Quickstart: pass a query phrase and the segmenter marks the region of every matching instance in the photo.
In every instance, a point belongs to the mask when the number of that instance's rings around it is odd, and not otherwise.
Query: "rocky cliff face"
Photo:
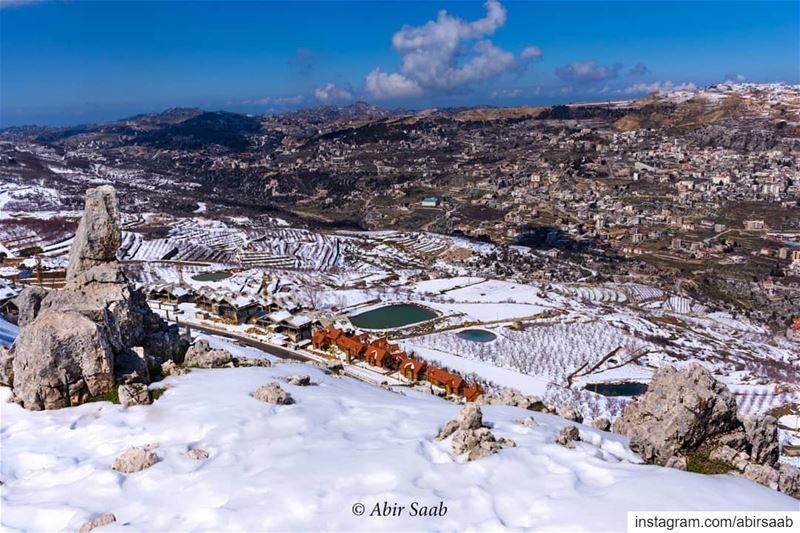
[[[646,393],[639,402],[629,405],[614,425],[614,431],[629,438],[631,447],[647,462],[683,469],[687,468],[687,457],[693,454],[700,454],[724,465],[726,470],[796,497],[800,497],[800,468],[778,463],[780,453],[776,420],[772,417],[738,419],[736,401],[731,392],[698,363],[681,370],[664,366],[656,371]]]
[[[120,241],[119,209],[115,191],[110,186],[87,190],[86,209],[70,252],[67,282],[63,289],[41,293],[32,289],[23,300],[31,302],[25,308],[25,320],[11,349],[0,355],[0,382],[12,387],[16,401],[29,409],[52,409],[78,404],[113,390],[121,383],[149,383],[160,371],[161,364],[180,357],[185,348],[181,346],[177,327],[168,325],[149,309],[143,293],[130,283],[114,257]]]

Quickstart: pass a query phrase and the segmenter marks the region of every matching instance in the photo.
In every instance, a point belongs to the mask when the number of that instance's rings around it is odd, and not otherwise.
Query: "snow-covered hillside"
[[[518,445],[469,464],[450,454],[449,439],[439,443],[433,438],[446,421],[455,417],[460,406],[439,398],[410,391],[402,395],[347,378],[328,375],[315,366],[283,363],[270,368],[199,370],[150,386],[170,388],[153,405],[128,408],[104,402],[53,411],[29,412],[7,401],[11,391],[1,388],[2,526],[9,530],[75,530],[85,521],[104,513],[113,513],[118,521],[97,531],[234,530],[516,530],[521,529],[624,530],[628,510],[796,510],[797,500],[732,475],[705,476],[641,464],[620,436],[580,425],[582,441],[572,450],[553,443],[561,427],[570,423],[557,417],[504,406],[483,406],[484,418],[497,436],[513,439]],[[143,472],[125,475],[111,470],[112,460],[129,447],[150,445],[162,460]],[[448,512],[442,517],[369,517],[374,504],[385,502],[408,506],[413,502],[433,506],[442,501]],[[295,399],[294,405],[276,406],[255,400],[251,395],[260,384],[278,381]],[[316,385],[300,388],[284,383],[285,376],[308,373]],[[208,460],[191,460],[184,453],[191,448],[202,448],[210,454]],[[532,413],[537,424],[533,429],[514,421]],[[364,517],[351,512],[356,502],[367,506]]]

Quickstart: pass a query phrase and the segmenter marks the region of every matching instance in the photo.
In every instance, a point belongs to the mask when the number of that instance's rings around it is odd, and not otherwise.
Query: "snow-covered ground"
[[[450,454],[449,441],[436,442],[433,438],[446,421],[455,417],[460,407],[439,398],[410,391],[404,396],[347,378],[334,377],[313,366],[285,363],[269,368],[194,370],[187,376],[169,378],[154,387],[170,387],[153,405],[128,408],[103,402],[46,412],[29,412],[7,401],[10,390],[1,388],[2,525],[5,530],[74,531],[85,521],[111,511],[118,520],[101,531],[234,530],[396,530],[624,530],[628,510],[797,510],[796,500],[746,480],[728,475],[706,476],[640,464],[622,437],[580,425],[582,441],[572,450],[553,443],[560,428],[569,422],[557,417],[504,406],[484,406],[484,418],[496,435],[513,439],[518,446],[469,464]],[[162,460],[146,471],[127,475],[110,470],[113,459],[129,447],[151,445]],[[442,517],[372,517],[368,515],[378,503],[437,506],[441,500],[448,512]],[[255,400],[251,395],[258,385],[277,380],[296,400],[292,406],[276,406]],[[310,374],[315,385],[297,388],[282,381],[286,376],[300,373]],[[194,447],[208,451],[210,459],[196,462],[183,454]],[[532,429],[513,421],[532,414],[538,425]],[[367,506],[364,517],[351,512],[356,502]]]

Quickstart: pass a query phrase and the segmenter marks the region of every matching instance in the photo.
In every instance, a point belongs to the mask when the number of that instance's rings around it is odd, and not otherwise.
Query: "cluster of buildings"
[[[292,342],[299,343],[310,340],[312,329],[315,319],[302,312],[302,307],[288,298],[267,297],[237,293],[228,290],[204,288],[196,290],[192,288],[176,284],[158,284],[147,287],[147,297],[157,308],[167,311],[177,312],[179,303],[193,303],[196,309],[196,319],[213,319],[233,325],[247,324],[282,334]]]
[[[370,365],[395,371],[410,381],[426,380],[435,386],[444,389],[448,395],[462,396],[468,401],[473,401],[485,392],[478,383],[469,384],[460,376],[448,370],[436,367],[403,351],[398,344],[391,343],[385,338],[372,339],[368,333],[354,334],[332,326],[312,333],[312,346],[318,350],[327,350],[334,348],[344,353],[348,363],[354,359],[363,360]]]

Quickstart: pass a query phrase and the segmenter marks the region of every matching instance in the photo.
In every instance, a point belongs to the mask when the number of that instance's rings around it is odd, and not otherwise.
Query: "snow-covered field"
[[[496,435],[513,439],[518,446],[469,464],[450,454],[449,441],[436,442],[433,438],[444,423],[458,414],[459,406],[432,396],[409,392],[404,396],[350,379],[327,375],[315,367],[287,363],[268,368],[201,370],[154,385],[170,387],[153,405],[128,408],[103,402],[47,412],[28,412],[8,402],[9,389],[1,388],[2,526],[7,531],[74,531],[85,521],[110,511],[118,519],[101,531],[234,530],[374,531],[383,530],[624,530],[628,510],[797,510],[797,500],[743,479],[727,475],[705,476],[640,464],[622,437],[580,425],[582,441],[572,450],[553,443],[560,428],[569,423],[557,417],[504,406],[484,406],[484,418]],[[110,470],[113,459],[130,446],[153,445],[161,461],[145,471],[127,475]],[[441,501],[448,511],[442,517],[368,516],[376,503],[437,506]],[[251,395],[259,385],[278,380],[296,400],[294,405],[277,406],[256,401]],[[309,373],[315,386],[297,388],[282,381],[285,376]],[[184,456],[191,447],[207,450],[210,459],[197,461]],[[531,429],[513,421],[533,413],[537,426]],[[367,506],[364,517],[351,512],[356,502]]]

